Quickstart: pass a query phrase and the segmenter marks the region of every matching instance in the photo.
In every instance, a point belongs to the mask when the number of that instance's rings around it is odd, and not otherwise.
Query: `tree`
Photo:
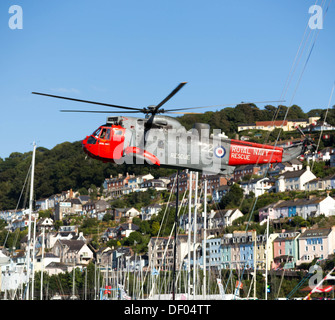
[[[153,221],[152,225],[151,226],[151,232],[152,236],[157,236],[160,228],[160,225],[158,221]]]
[[[236,183],[234,183],[231,187],[226,195],[221,198],[220,204],[220,208],[224,209],[237,207],[240,206],[243,196],[243,189]]]

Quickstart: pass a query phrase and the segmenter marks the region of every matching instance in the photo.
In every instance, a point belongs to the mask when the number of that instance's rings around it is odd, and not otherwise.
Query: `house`
[[[152,237],[149,242],[148,247],[149,264],[149,268],[159,270],[172,270],[175,261],[176,266],[176,270],[180,270],[185,257],[188,253],[188,244],[187,246],[188,235],[178,235],[177,239],[176,250],[176,257],[174,257],[174,237]]]
[[[257,175],[261,169],[260,166],[252,165],[241,165],[243,166],[239,166],[234,169],[234,181],[238,181],[245,176],[248,176]]]
[[[209,239],[206,239],[206,266],[209,267],[216,267],[220,269],[222,268],[223,262],[222,258],[223,258],[221,242],[221,238],[213,238]],[[202,267],[204,262],[203,260],[203,256],[202,253],[199,262]],[[202,247],[204,247],[204,240],[202,243]]]
[[[62,198],[61,194],[55,194],[51,196],[48,199],[48,208],[55,208],[56,204],[60,202],[61,200],[62,202]]]
[[[329,192],[328,195],[319,197],[311,196],[307,199],[300,199],[300,201],[297,200],[295,204],[296,204],[296,208],[297,214],[298,215],[305,219],[312,217],[321,215],[325,215],[327,217],[335,214],[335,199],[329,196]]]
[[[282,200],[278,201],[278,202],[259,209],[259,221],[261,222],[269,216],[270,216],[270,220],[289,217],[300,216],[305,219],[316,216],[323,215],[327,217],[335,214],[335,200],[328,195],[324,196],[317,197],[312,195],[307,198],[299,199],[285,200],[287,201]]]
[[[335,254],[335,227],[329,228],[307,229],[302,233],[298,240],[299,244],[299,260],[297,261],[297,265],[304,263],[308,263],[312,262],[315,258],[326,259],[331,255]]]
[[[127,173],[125,177],[121,174],[117,174],[119,175],[116,177],[110,176],[110,178],[105,179],[104,184],[104,188],[106,189],[106,193],[111,197],[113,198],[117,198],[121,196],[126,193],[129,188],[128,183],[129,179],[134,176],[132,176]]]
[[[109,227],[111,228],[107,228],[103,235],[101,237],[102,241],[106,242],[112,239],[116,239],[117,237],[117,227]]]
[[[79,194],[78,199],[82,205],[86,204],[90,199],[90,196],[88,195],[80,195]]]
[[[233,268],[239,269],[250,268],[265,269],[266,267],[271,268],[271,262],[273,259],[273,252],[272,248],[274,240],[277,238],[278,234],[274,233],[269,235],[268,240],[266,235],[257,235],[255,230],[245,232],[235,231],[231,234],[225,234],[221,241],[222,250],[222,268]]]
[[[148,180],[150,180],[154,179],[154,176],[149,173],[149,174],[142,175],[136,176],[135,175],[131,176],[130,177],[128,180],[128,188],[127,193],[129,193],[139,191],[140,187],[140,184]]]
[[[184,192],[189,189],[189,185],[190,173],[188,170],[185,170],[179,173],[178,182],[178,188],[179,192]],[[167,185],[167,189],[171,192],[176,193],[177,189],[177,185],[176,172],[168,177],[170,181]],[[193,171],[192,174],[192,190],[195,190],[195,183],[196,175]]]
[[[296,126],[307,129],[308,128],[312,125],[315,125],[317,121],[321,118],[319,117],[310,117],[307,119],[301,119],[283,120],[261,121],[256,121],[255,123],[243,124],[238,125],[238,131],[248,130],[253,129],[261,130],[270,131],[274,130],[276,128],[280,128],[284,131],[294,131],[296,130]]]
[[[45,240],[46,248],[48,249],[53,248],[54,244],[59,240],[69,240],[77,238],[78,234],[78,227],[73,225],[71,226],[60,226],[58,232],[49,232],[45,234]]]
[[[282,232],[278,234],[278,236],[273,242],[273,256],[272,269],[292,269],[296,267],[296,262],[299,260],[298,239],[301,234],[297,231],[290,231],[282,230]]]
[[[309,166],[306,166],[306,168],[301,170],[291,171],[284,172],[284,173],[279,176],[277,181],[276,182],[276,191],[278,192],[282,192],[290,190],[297,190],[304,191],[305,189],[305,184],[312,180],[314,180],[316,177],[311,171]]]
[[[133,255],[133,251],[128,247],[121,247],[114,250],[109,247],[104,247],[96,252],[97,260],[100,266],[100,270],[103,274],[104,279],[111,275],[107,273],[113,270],[123,270],[128,267],[128,262]]]
[[[303,168],[303,164],[300,160],[296,159],[292,159],[291,161],[285,162],[280,163],[272,164],[270,168],[268,168],[270,166],[267,164],[264,166],[267,167],[267,169],[266,170],[270,176],[273,176],[278,175],[285,172],[291,171],[295,171],[302,170]]]
[[[116,222],[120,222],[122,217],[127,219],[135,217],[139,215],[140,213],[138,210],[132,207],[133,208],[116,208],[112,209],[112,214]]]
[[[223,186],[219,186],[216,190],[215,188],[212,194],[212,198],[214,202],[220,202],[223,196],[227,194],[230,188],[230,186],[226,185],[221,185]]]
[[[150,220],[153,215],[157,215],[161,210],[162,209],[162,205],[160,204],[155,203],[155,204],[150,205],[141,208],[141,219],[144,220]]]
[[[129,236],[131,233],[139,230],[139,226],[136,225],[132,223],[124,223],[117,227],[117,237],[120,239],[129,237]]]
[[[214,211],[212,211],[209,215],[208,228],[213,229],[231,226],[234,220],[239,219],[237,218],[243,217],[243,213],[237,208],[235,209],[229,209]]]
[[[56,256],[60,257],[60,262],[62,263],[75,265],[80,264],[87,265],[93,257],[93,253],[91,249],[87,245],[85,241],[81,240],[61,240],[59,238],[53,247],[51,252]]]
[[[325,184],[326,186],[325,180],[321,178],[316,178],[306,183],[305,184],[305,190],[309,192],[313,191],[324,190],[326,189]]]
[[[252,179],[249,181],[244,181],[240,183],[241,188],[242,188],[245,195],[249,195],[251,192],[257,197],[264,194],[265,193],[272,189],[274,184],[274,181],[269,179],[270,178],[260,178],[256,179]]]
[[[44,271],[46,267],[47,266],[51,263],[56,262],[56,263],[60,263],[60,257],[50,252],[44,252],[42,256],[42,254],[41,250],[36,254],[35,259],[34,268],[35,272],[41,271],[42,269],[42,267]]]
[[[39,219],[37,223],[36,228],[37,232],[41,232],[43,229],[46,230],[50,231],[54,229],[54,224],[53,219],[52,219],[48,217],[40,219]]]
[[[45,210],[49,209],[49,199],[47,198],[42,198],[44,199],[40,199],[36,200],[35,205],[35,209],[38,211]]]
[[[106,212],[107,214],[107,210],[110,209],[110,204],[106,201],[102,199],[98,199],[100,200],[90,200],[87,202],[82,206],[82,210],[83,214],[89,215],[90,217],[95,218],[101,215],[103,216]]]
[[[67,198],[66,200],[56,203],[55,208],[55,219],[56,221],[63,220],[64,217],[70,215],[79,214],[82,210],[82,206],[81,202],[77,199]]]
[[[207,193],[208,195],[212,195],[216,193],[216,190],[222,186],[223,186],[227,185],[228,179],[221,175],[205,175],[207,176],[202,176],[202,180],[206,179],[207,181]]]
[[[139,187],[139,191],[146,191],[150,188],[152,188],[158,191],[168,190],[167,189],[167,185],[163,180],[159,179],[149,179],[151,180],[147,180],[140,183]]]

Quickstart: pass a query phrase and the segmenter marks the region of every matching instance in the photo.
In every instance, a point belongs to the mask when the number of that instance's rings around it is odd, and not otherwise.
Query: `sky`
[[[0,158],[6,158],[13,152],[27,152],[32,150],[34,141],[41,147],[50,149],[61,142],[81,140],[105,123],[107,114],[61,113],[60,109],[111,110],[98,106],[34,95],[32,91],[134,107],[144,107],[158,103],[181,82],[188,82],[163,108],[178,108],[229,104],[233,106],[242,101],[272,101],[285,100],[284,105],[296,104],[306,112],[316,108],[327,109],[335,76],[334,41],[335,19],[335,2],[326,10],[329,1],[301,0],[292,1],[246,0],[235,1],[215,0],[204,1],[192,0],[127,0],[123,1],[105,0],[58,1],[34,0],[0,0],[0,71],[0,131],[1,137]],[[323,29],[312,29],[309,22],[314,13],[309,13],[309,8],[315,4],[323,6]],[[15,11],[9,12],[12,5],[19,5],[22,10],[22,29],[12,29]],[[294,60],[296,67],[288,86],[286,86]],[[209,107],[201,111],[217,111],[219,107]],[[300,45],[301,55],[296,60]],[[313,35],[316,42],[312,48]],[[257,104],[261,108],[265,105]]]

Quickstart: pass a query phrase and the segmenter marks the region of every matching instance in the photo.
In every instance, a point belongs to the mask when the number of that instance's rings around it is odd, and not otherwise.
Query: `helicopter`
[[[224,135],[220,130],[214,128],[212,133],[210,126],[205,123],[194,123],[193,128],[188,130],[175,118],[163,114],[199,114],[195,112],[180,112],[184,110],[192,110],[206,107],[163,109],[162,106],[174,96],[187,82],[182,82],[158,104],[140,108],[116,105],[72,98],[36,92],[31,92],[34,94],[56,98],[122,109],[122,115],[114,116],[108,116],[106,122],[93,132],[82,140],[82,147],[85,153],[91,158],[106,162],[146,165],[171,168],[182,170],[187,169],[205,174],[221,174],[227,176],[231,175],[237,166],[251,164],[272,164],[290,161],[315,148],[313,141],[307,137],[289,146],[281,147],[232,139]],[[73,110],[59,110],[63,112],[114,113],[121,113],[117,110],[103,111]],[[132,117],[127,115],[134,113],[143,113],[145,118]]]

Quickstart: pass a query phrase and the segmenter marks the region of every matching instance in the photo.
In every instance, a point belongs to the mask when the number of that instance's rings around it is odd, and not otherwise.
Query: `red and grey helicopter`
[[[179,169],[189,169],[193,171],[201,171],[205,174],[221,174],[228,175],[232,173],[236,166],[250,164],[271,164],[289,161],[316,147],[308,136],[296,143],[286,147],[280,147],[231,139],[221,134],[220,130],[210,130],[209,124],[195,123],[191,130],[186,130],[177,119],[163,114],[184,114],[196,112],[181,112],[181,110],[204,108],[204,107],[170,109],[166,110],[161,107],[176,94],[187,82],[182,82],[164,99],[159,104],[141,108],[129,107],[72,98],[36,92],[31,92],[34,94],[115,108],[123,109],[123,115],[117,116],[108,116],[106,122],[82,141],[83,150],[92,158],[105,162],[136,164],[148,164],[160,167],[167,167]],[[65,112],[121,113],[116,110],[104,111],[72,110],[60,110]],[[141,113],[145,114],[145,118],[132,117],[124,115]]]

